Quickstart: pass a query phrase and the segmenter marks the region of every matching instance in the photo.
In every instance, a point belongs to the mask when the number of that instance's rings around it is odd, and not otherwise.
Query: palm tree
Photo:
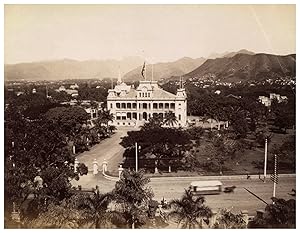
[[[148,208],[149,201],[151,200],[154,195],[150,187],[146,185],[151,181],[148,177],[144,177],[144,172],[145,171],[141,170],[137,172],[131,171],[125,169],[122,174],[121,179],[117,182],[113,191],[115,197],[116,205],[120,212],[126,220],[127,226],[132,228],[136,228],[140,225],[143,225],[146,215]]]
[[[112,112],[111,114],[109,110],[101,110],[103,111],[99,111],[98,114],[98,118],[102,124],[103,123],[106,124],[107,128],[108,126],[108,124],[111,120],[112,122],[114,118]]]
[[[169,125],[167,126],[171,126],[173,127],[175,123],[176,125],[178,121],[177,120],[175,114],[171,111],[167,112],[165,114],[164,120],[164,124]]]
[[[86,220],[86,222],[92,222],[95,228],[106,228],[106,224],[112,221],[113,219],[118,217],[118,213],[117,213],[113,211],[108,211],[108,207],[111,202],[112,202],[113,198],[113,194],[111,193],[106,193],[102,194],[98,189],[92,194],[82,193],[81,194],[73,195],[71,202],[75,203],[72,206],[81,211],[84,211],[84,215]]]
[[[205,205],[204,204],[205,200],[203,196],[193,196],[191,190],[185,190],[185,192],[181,199],[177,199],[173,200],[170,203],[171,208],[172,206],[172,210],[169,214],[169,216],[175,218],[175,221],[179,224],[177,225],[181,225],[181,228],[202,228],[202,219],[207,220],[212,216],[212,212],[210,208]]]

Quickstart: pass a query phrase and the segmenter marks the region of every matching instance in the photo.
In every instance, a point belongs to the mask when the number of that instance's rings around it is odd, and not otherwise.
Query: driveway
[[[89,171],[93,171],[93,163],[94,159],[96,159],[98,163],[99,167],[99,171],[102,171],[102,164],[104,160],[105,159],[108,163],[108,171],[112,172],[113,171],[117,171],[117,169],[119,165],[123,160],[123,156],[124,148],[118,143],[120,143],[122,139],[121,138],[127,135],[127,131],[129,131],[130,130],[125,128],[123,129],[118,129],[111,137],[106,139],[102,141],[98,144],[94,146],[88,151],[86,151],[78,155],[77,158],[80,163],[84,163],[88,167]]]

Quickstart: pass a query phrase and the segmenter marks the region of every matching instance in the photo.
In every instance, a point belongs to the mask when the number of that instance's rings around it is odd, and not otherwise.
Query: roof
[[[210,180],[212,181],[195,181],[191,182],[191,186],[200,186],[202,187],[205,186],[203,187],[208,186],[214,186],[221,185],[223,184],[219,181],[215,180]]]
[[[172,99],[176,98],[176,95],[175,95],[164,90],[159,88],[160,89],[154,89],[153,91],[152,98],[164,99],[168,99],[172,98]]]

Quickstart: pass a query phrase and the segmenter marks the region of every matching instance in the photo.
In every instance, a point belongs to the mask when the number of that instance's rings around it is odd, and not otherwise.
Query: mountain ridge
[[[242,53],[234,55],[233,57],[226,57],[206,60],[203,64],[194,70],[184,75],[184,78],[210,79],[216,80],[220,80],[233,82],[251,80],[261,80],[269,78],[276,78],[295,77],[296,71],[296,54],[282,55],[276,55],[272,54],[260,53],[252,55],[248,54],[240,54]]]

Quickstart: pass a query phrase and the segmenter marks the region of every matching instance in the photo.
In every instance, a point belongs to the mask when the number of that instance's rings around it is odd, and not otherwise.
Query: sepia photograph
[[[296,229],[296,3],[280,4],[182,4],[177,3],[107,4],[63,3],[31,4],[3,3],[4,46],[3,83],[4,87],[3,168],[4,229],[268,229],[273,228]]]

